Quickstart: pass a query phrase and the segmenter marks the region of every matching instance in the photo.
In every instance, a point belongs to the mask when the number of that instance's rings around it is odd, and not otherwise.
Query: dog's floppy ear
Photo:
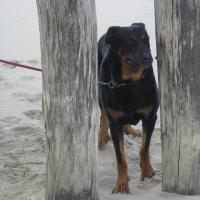
[[[113,26],[109,28],[106,34],[106,43],[110,44],[114,44],[118,39],[118,35],[120,30],[120,26]]]
[[[131,25],[133,28],[145,30],[145,24],[143,23],[134,23]]]

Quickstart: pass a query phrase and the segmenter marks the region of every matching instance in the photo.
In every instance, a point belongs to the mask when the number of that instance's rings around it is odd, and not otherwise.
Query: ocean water
[[[5,59],[10,59],[22,61],[31,60],[35,59],[40,60],[40,50],[39,33],[38,22],[36,2],[35,0],[0,0],[0,54],[0,58]]]
[[[37,13],[36,0],[0,0],[0,45],[0,57],[3,58],[19,60],[36,59],[40,59],[40,49],[38,21]],[[123,0],[125,1],[117,0],[96,0],[96,6],[98,29],[98,37],[105,33],[108,27],[114,25],[127,26],[135,22],[142,22],[146,24],[146,27],[150,36],[152,52],[154,56],[156,55],[155,40],[154,0]]]

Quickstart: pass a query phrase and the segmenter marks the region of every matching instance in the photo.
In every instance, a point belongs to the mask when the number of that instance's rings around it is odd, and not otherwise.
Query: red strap
[[[38,68],[25,65],[12,62],[5,60],[0,59],[0,62],[3,63],[10,65],[17,66],[15,67],[20,67],[32,70],[38,71],[42,71],[42,69]]]

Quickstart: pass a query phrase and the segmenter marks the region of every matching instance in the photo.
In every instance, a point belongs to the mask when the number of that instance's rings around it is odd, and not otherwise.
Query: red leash
[[[36,71],[40,71],[41,73],[42,69],[38,68],[25,65],[12,62],[5,60],[0,59],[0,62],[5,64],[12,65],[18,67],[26,68],[27,69]]]

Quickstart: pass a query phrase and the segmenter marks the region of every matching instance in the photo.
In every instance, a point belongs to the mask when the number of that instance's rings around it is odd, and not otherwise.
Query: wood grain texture
[[[97,40],[95,0],[61,0],[57,1],[51,0],[37,0],[39,19],[41,42],[43,81],[43,108],[45,123],[47,146],[47,173],[46,200],[98,200],[97,185],[97,171],[96,167],[97,151],[97,132],[98,122],[97,103]]]
[[[155,0],[156,31],[157,41],[158,65],[160,96],[162,145],[163,167],[163,190],[171,192],[176,192],[186,194],[200,194],[200,88],[200,58],[199,54],[200,50],[200,0]]]

